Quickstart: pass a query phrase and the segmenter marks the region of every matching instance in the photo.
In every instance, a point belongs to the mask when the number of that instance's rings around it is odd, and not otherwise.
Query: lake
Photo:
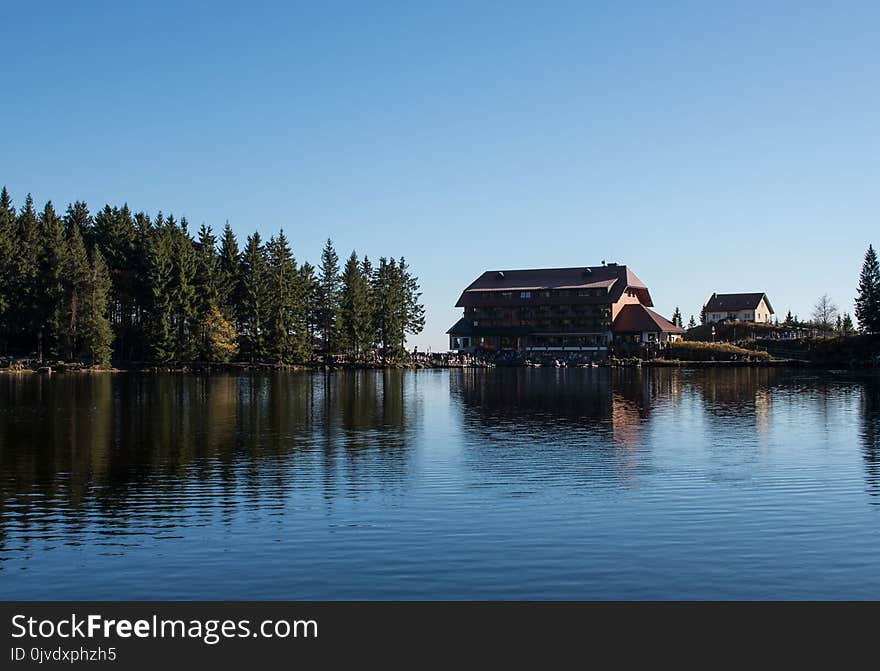
[[[237,376],[106,374],[0,375],[0,599],[803,599],[880,599],[880,378],[879,374],[738,367],[734,369],[515,369],[272,373]]]

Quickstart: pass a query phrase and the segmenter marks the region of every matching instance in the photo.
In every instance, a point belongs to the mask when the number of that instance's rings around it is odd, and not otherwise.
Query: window
[[[502,298],[506,299],[510,299],[512,296],[512,292],[508,291],[505,291],[501,293]]]
[[[521,291],[520,294],[520,298],[523,299],[527,299],[531,298],[531,291]]]

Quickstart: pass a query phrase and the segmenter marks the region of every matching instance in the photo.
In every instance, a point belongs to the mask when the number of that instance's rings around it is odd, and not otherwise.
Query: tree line
[[[203,224],[194,237],[185,218],[131,212],[128,206],[106,206],[93,215],[85,202],[74,202],[60,215],[49,201],[39,213],[30,194],[17,212],[5,186],[0,193],[0,353],[102,365],[112,360],[168,365],[238,361],[290,364],[308,362],[317,357],[344,357],[347,361],[395,363],[406,358],[405,339],[425,328],[419,283],[404,258],[381,257],[377,264],[353,251],[342,267],[331,240],[326,241],[318,268],[307,262],[298,263],[283,229],[265,241],[257,231],[247,237],[242,250],[228,221],[218,239],[211,227]]]

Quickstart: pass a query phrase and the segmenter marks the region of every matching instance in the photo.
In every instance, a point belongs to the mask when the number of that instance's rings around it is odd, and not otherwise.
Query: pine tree
[[[72,204],[69,204],[64,216],[65,235],[69,236],[73,227],[78,227],[80,236],[85,244],[86,237],[91,234],[91,230],[93,223],[91,215],[87,204],[82,201],[76,201]]]
[[[419,285],[404,259],[382,258],[377,268],[353,251],[342,272],[331,240],[323,247],[320,274],[309,262],[298,266],[283,231],[263,246],[258,233],[250,237],[242,254],[227,222],[218,251],[212,228],[204,224],[193,241],[185,222],[158,214],[154,221],[143,212],[132,215],[127,206],[105,206],[93,219],[85,202],[71,203],[62,219],[49,201],[38,217],[30,194],[17,213],[6,188],[0,191],[0,352],[44,352],[60,357],[103,363],[110,359],[147,360],[160,364],[191,361],[197,354],[219,362],[236,356],[240,339],[244,357],[254,361],[294,362],[313,359],[315,334],[324,338],[326,355],[343,351],[354,360],[367,361],[379,351],[387,362],[405,358],[406,337],[421,332],[425,320]]]
[[[195,282],[196,270],[196,255],[192,240],[188,234],[186,218],[182,218],[178,227],[175,222],[173,216],[169,216],[166,225],[172,233],[172,281],[171,302],[173,321],[174,360],[180,362],[191,361],[196,354],[197,336],[197,302]]]
[[[116,335],[116,348],[121,357],[127,359],[130,355],[130,342],[135,310],[134,291],[135,245],[137,232],[132,214],[126,203],[120,208],[107,205],[95,215],[92,234],[87,242],[87,246],[92,245],[100,248],[111,278],[111,290],[109,298],[109,318]]]
[[[13,305],[11,319],[14,330],[18,331],[27,347],[36,353],[38,347],[37,335],[40,330],[40,288],[38,280],[38,261],[40,246],[40,231],[32,196],[28,194],[16,220],[16,233],[13,246],[12,283]]]
[[[71,361],[79,358],[81,351],[81,336],[84,320],[84,306],[92,270],[90,266],[80,227],[75,224],[68,227],[67,240],[68,249],[63,273],[64,291],[63,307],[65,319],[65,327],[63,331],[62,347],[65,354]]]
[[[852,318],[849,313],[845,313],[842,321],[841,330],[844,335],[849,335],[853,333],[855,329],[853,323]]]
[[[701,307],[700,314],[700,324],[704,326],[707,322],[707,315],[706,306],[705,304]]]
[[[324,343],[324,352],[332,354],[338,350],[339,314],[339,308],[341,297],[341,282],[338,258],[332,243],[329,237],[322,251],[321,262],[318,279],[318,323]]]
[[[340,308],[340,343],[344,352],[355,361],[362,361],[365,357],[371,338],[373,316],[371,311],[370,288],[369,283],[358,260],[357,253],[353,250],[345,265],[342,275],[342,298]]]
[[[112,352],[111,346],[113,338],[113,333],[107,315],[109,294],[111,286],[111,280],[107,268],[100,250],[96,247],[92,253],[92,262],[83,302],[82,339],[83,346],[88,362],[92,365],[108,363]]]
[[[682,316],[680,310],[678,306],[676,306],[671,320],[674,326],[683,327]]]
[[[165,364],[170,362],[174,355],[174,344],[172,335],[173,245],[172,233],[160,212],[157,216],[149,241],[148,256],[148,268],[149,304],[146,328],[148,347],[148,359],[155,363]]]
[[[301,359],[305,361],[311,360],[313,353],[314,341],[318,323],[319,289],[314,266],[305,261],[299,268],[299,285],[301,317],[305,327],[305,335]]]
[[[270,317],[267,324],[266,348],[273,360],[279,363],[291,363],[297,354],[295,326],[297,314],[297,300],[298,278],[296,264],[282,229],[276,237],[271,237],[266,246],[268,265],[268,294],[267,298]]]
[[[211,227],[202,223],[196,245],[196,268],[194,280],[195,302],[195,319],[198,325],[198,353],[201,358],[208,358],[208,338],[207,333],[203,327],[207,322],[208,315],[217,305],[219,301],[219,295],[217,287],[217,281],[219,277],[219,259],[216,246],[216,238],[213,234]]]
[[[268,298],[267,294],[268,266],[265,248],[262,243],[259,233],[255,233],[247,238],[246,245],[242,255],[241,272],[242,298],[240,318],[242,322],[247,344],[247,353],[252,361],[263,361],[267,359],[266,333],[268,318]]]
[[[880,333],[880,266],[873,246],[869,245],[861,271],[858,289],[858,295],[855,301],[855,314],[861,329],[869,333]]]
[[[377,341],[375,312],[376,314],[376,298],[374,290],[374,278],[375,272],[369,258],[365,255],[361,264],[361,273],[364,280],[367,299],[367,307],[370,317],[370,321],[366,326],[366,330],[363,343],[364,354],[368,355],[374,352]]]
[[[688,324],[688,329],[691,329],[696,328],[697,325],[695,320],[694,315],[691,315]]]
[[[374,276],[373,288],[375,299],[374,326],[383,363],[398,361],[404,353],[402,344],[405,340],[405,316],[406,312],[404,282],[395,258],[387,259],[381,256],[378,268]]]
[[[399,263],[403,295],[403,303],[404,307],[403,324],[405,335],[418,335],[423,331],[425,323],[425,309],[420,300],[421,294],[418,278],[413,275],[403,256]],[[401,348],[405,348],[405,340],[400,343]]]
[[[66,261],[67,247],[62,220],[56,213],[50,200],[45,206],[39,218],[41,244],[38,254],[38,266],[37,277],[39,300],[38,356],[42,361],[44,353],[48,353],[51,357],[56,358],[60,355],[62,346],[62,330],[64,326],[64,310],[63,301],[64,295],[63,272]]]
[[[149,324],[152,296],[150,281],[150,251],[154,230],[150,216],[143,212],[139,212],[134,216],[135,230],[135,253],[132,261],[134,277],[132,285],[133,309],[133,322],[129,342],[129,354],[138,360],[144,360],[148,357]]]
[[[16,236],[16,215],[12,200],[5,186],[0,191],[0,345],[0,353],[5,354],[11,329],[10,314],[14,298],[14,262],[13,252]]]
[[[794,319],[790,310],[787,313],[786,318],[785,316],[784,324],[788,326],[792,326],[794,323]]]
[[[233,324],[237,323],[237,308],[240,297],[239,287],[240,267],[240,253],[236,237],[227,220],[225,225],[220,247],[216,281],[217,299],[217,306],[226,320]]]

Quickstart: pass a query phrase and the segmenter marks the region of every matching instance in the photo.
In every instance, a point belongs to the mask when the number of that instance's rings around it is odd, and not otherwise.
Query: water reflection
[[[880,539],[875,533],[880,511],[880,382],[876,375],[769,369],[694,370],[500,369],[486,370],[351,372],[335,374],[259,374],[242,376],[128,375],[0,376],[0,597],[143,598],[340,598],[693,597],[877,597],[880,583],[875,567]],[[51,591],[47,584],[72,577],[68,591]],[[146,581],[163,585],[152,593],[139,586]],[[216,592],[221,578],[233,592]],[[128,581],[115,592],[112,580]]]
[[[867,483],[867,491],[873,497],[880,497],[880,383],[864,385],[861,397],[861,425],[860,430],[862,441],[865,466],[865,475]]]
[[[173,376],[108,375],[0,376],[0,550],[13,529],[26,546],[32,534],[45,538],[49,527],[64,527],[66,537],[99,518],[100,533],[133,532],[131,527],[199,526],[219,511],[226,520],[237,507],[280,509],[291,492],[319,481],[328,502],[339,496],[356,496],[376,483],[385,491],[398,490],[407,477],[411,433],[419,427],[420,400],[402,371],[373,372],[363,371],[333,375]]]
[[[468,470],[464,475],[473,479],[478,486],[515,487],[515,493],[520,496],[538,492],[547,485],[558,485],[579,491],[638,486],[639,475],[652,472],[652,446],[646,441],[651,415],[680,398],[682,392],[681,375],[646,375],[637,370],[543,369],[500,369],[487,373],[467,369],[450,371],[450,396],[458,401],[468,439],[466,453]]]

